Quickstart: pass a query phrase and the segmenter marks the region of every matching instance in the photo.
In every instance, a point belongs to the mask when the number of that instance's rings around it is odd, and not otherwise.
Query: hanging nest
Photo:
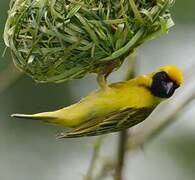
[[[173,3],[173,0],[11,0],[10,7],[4,33],[4,39],[6,44],[11,50],[14,62],[16,66],[39,82],[60,82],[68,80],[80,78],[84,76],[88,73],[102,73],[112,64],[115,69],[121,65],[124,60],[134,49],[145,41],[154,37],[162,32],[166,32],[173,24],[168,10]]]

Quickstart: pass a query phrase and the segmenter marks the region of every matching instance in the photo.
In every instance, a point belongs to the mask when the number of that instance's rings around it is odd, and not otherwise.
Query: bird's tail
[[[21,118],[25,119],[29,119],[38,120],[47,121],[49,122],[56,119],[58,117],[56,117],[54,112],[42,112],[44,113],[30,114],[12,114],[11,117]]]
[[[33,114],[12,114],[11,117],[21,118],[26,119],[38,120],[53,124],[54,125],[59,125],[67,127],[73,127],[75,126],[74,121],[69,117],[68,119],[69,110],[66,108],[64,108],[59,110],[48,112],[44,112]]]

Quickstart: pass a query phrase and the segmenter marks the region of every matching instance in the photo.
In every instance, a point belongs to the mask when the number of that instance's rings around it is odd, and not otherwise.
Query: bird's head
[[[183,83],[183,75],[182,71],[178,68],[174,66],[169,65],[160,68],[152,74],[152,81],[150,89],[151,89],[152,94],[158,97],[163,98],[168,98],[172,96],[177,88]]]

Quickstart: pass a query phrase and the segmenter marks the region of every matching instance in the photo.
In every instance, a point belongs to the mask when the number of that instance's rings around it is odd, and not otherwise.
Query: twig
[[[123,131],[119,133],[119,137],[118,154],[117,158],[118,157],[116,166],[114,179],[117,180],[122,180],[123,178],[123,171],[125,156],[127,151],[126,150],[127,141],[128,137],[127,137],[128,135],[128,130],[123,130]],[[128,58],[128,68],[126,76],[127,77],[123,80],[128,80],[134,77],[135,72],[136,58],[136,52],[133,52]],[[130,136],[129,136],[130,139],[132,137]]]
[[[108,177],[112,172],[113,171],[115,170],[115,162],[111,160],[107,161],[109,160],[105,161],[104,161],[100,171],[100,173],[98,173],[98,175],[92,180],[102,180],[104,178]]]
[[[127,130],[123,130],[125,131],[120,132],[119,137],[118,154],[117,158],[118,157],[115,173],[115,180],[122,180],[123,178],[123,168],[125,157],[126,151],[126,147],[127,137],[128,133]]]
[[[103,136],[101,136],[97,138],[95,143],[94,146],[92,158],[91,160],[87,174],[85,177],[85,180],[93,180],[93,174],[95,170],[97,161],[99,157],[101,146],[103,140]]]
[[[5,69],[1,72],[0,73],[0,94],[6,90],[20,77],[21,77],[22,73],[17,70],[16,69],[12,63],[10,63],[6,69]]]

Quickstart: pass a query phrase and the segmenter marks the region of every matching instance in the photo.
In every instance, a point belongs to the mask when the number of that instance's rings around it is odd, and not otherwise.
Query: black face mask
[[[171,80],[167,73],[163,71],[161,72],[156,73],[153,77],[153,82],[151,88],[151,90],[152,94],[158,97],[163,98],[167,98],[171,97],[174,93],[175,91],[179,86],[175,81]]]

